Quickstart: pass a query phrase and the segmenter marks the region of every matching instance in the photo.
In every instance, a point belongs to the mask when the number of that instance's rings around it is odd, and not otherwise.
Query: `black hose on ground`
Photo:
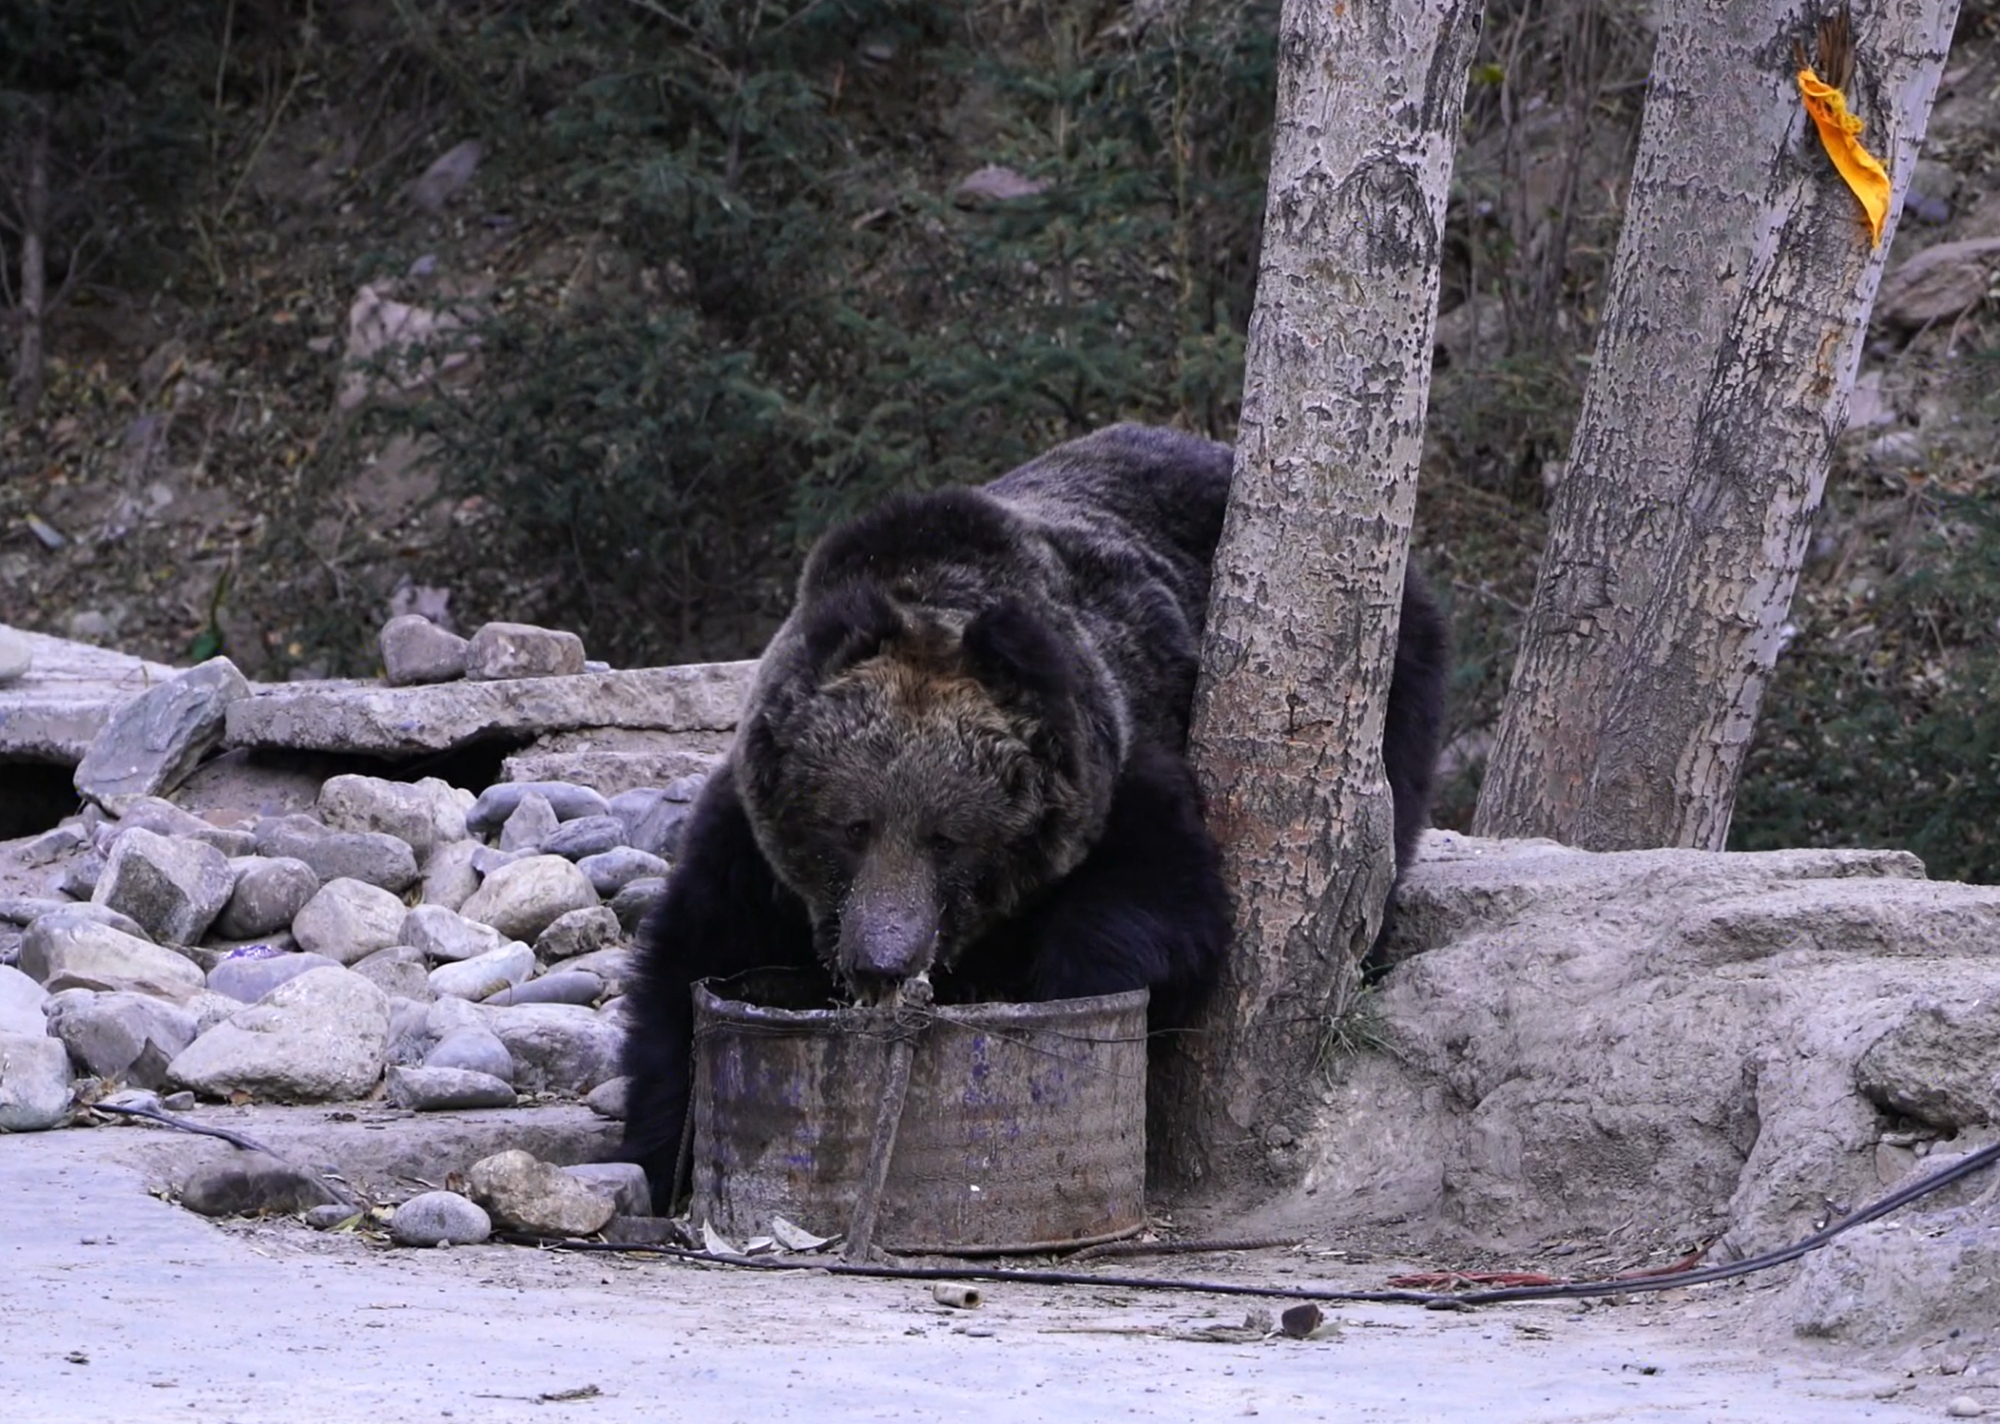
[[[1495,1288],[1454,1294],[1415,1290],[1354,1291],[1304,1286],[1269,1286],[1158,1277],[960,1265],[951,1267],[899,1266],[796,1256],[766,1257],[715,1254],[661,1245],[541,1237],[500,1231],[494,1239],[514,1244],[569,1251],[635,1254],[761,1270],[818,1272],[822,1274],[908,1280],[974,1280],[1039,1285],[1071,1285],[1177,1291],[1226,1296],[1251,1296],[1335,1303],[1401,1303],[1445,1311],[1532,1300],[1578,1299],[1662,1291],[1737,1278],[1787,1263],[1823,1246],[1845,1232],[1886,1215],[1966,1177],[2000,1159],[2000,1143],[1994,1143],[1896,1191],[1793,1244],[1732,1263],[1658,1275]]]

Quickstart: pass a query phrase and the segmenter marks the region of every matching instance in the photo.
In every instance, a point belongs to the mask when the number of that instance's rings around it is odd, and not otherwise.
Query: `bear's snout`
[[[896,856],[878,852],[867,860],[852,887],[842,910],[839,943],[840,970],[851,983],[873,980],[902,981],[929,970],[935,957],[940,920],[933,870],[924,856]]]

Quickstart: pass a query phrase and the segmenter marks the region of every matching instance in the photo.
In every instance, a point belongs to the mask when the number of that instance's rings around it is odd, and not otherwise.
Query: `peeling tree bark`
[[[1280,24],[1279,88],[1265,231],[1232,496],[1216,562],[1190,746],[1237,900],[1237,943],[1227,973],[1194,1032],[1174,1041],[1156,1066],[1155,1164],[1182,1183],[1233,1177],[1259,1163],[1288,1170],[1312,1071],[1378,921],[1393,871],[1390,803],[1379,753],[1428,390],[1445,200],[1480,7],[1472,0],[1374,0],[1360,6],[1286,0]]]
[[[1542,835],[1591,849],[1724,846],[1740,770],[1771,669],[1851,388],[1868,317],[1953,29],[1958,0],[1862,0],[1853,19],[1858,72],[1847,96],[1894,181],[1894,199],[1881,248],[1872,248],[1858,202],[1840,181],[1798,99],[1793,50],[1832,8],[1799,10],[1793,0],[1666,0],[1629,203],[1593,367],[1567,469],[1553,502],[1550,536],[1473,828],[1481,835]]]

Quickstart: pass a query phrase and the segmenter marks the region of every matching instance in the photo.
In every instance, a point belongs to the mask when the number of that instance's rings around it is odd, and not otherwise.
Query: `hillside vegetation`
[[[1050,443],[1123,418],[1231,435],[1254,280],[1272,87],[1275,0],[1036,4],[983,0],[364,0],[322,7],[279,0],[0,0],[0,219],[12,404],[0,436],[0,619],[180,662],[225,650],[255,677],[368,674],[382,618],[411,608],[466,627],[498,615],[575,627],[596,655],[624,665],[753,654],[782,611],[803,546],[830,521],[895,489],[987,478]],[[1951,320],[1877,331],[1736,821],[1738,844],[1906,844],[1941,874],[1999,878],[2000,524],[1995,523],[1996,313],[1978,294]],[[1593,340],[1654,38],[1643,6],[1500,0],[1488,12],[1456,173],[1418,540],[1459,638],[1447,825],[1468,816]],[[1991,6],[1966,11],[1896,259],[1938,242],[2000,236],[2000,69]],[[24,370],[26,234],[43,230],[51,305],[38,377]],[[34,220],[37,142],[49,198]]]

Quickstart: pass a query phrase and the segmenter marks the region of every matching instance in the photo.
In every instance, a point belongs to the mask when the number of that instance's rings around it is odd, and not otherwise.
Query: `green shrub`
[[[480,29],[466,66],[481,74],[515,73],[546,100],[543,120],[504,157],[515,187],[597,215],[603,267],[615,274],[581,299],[515,284],[477,328],[479,377],[418,407],[413,418],[445,442],[454,492],[485,511],[470,528],[481,562],[540,574],[533,607],[510,611],[573,625],[602,656],[632,661],[748,654],[763,638],[805,544],[830,522],[895,490],[987,479],[1049,444],[1119,419],[1171,420],[1221,435],[1233,429],[1251,292],[1271,102],[1273,6],[1195,7],[1176,25],[1084,40],[1062,27],[996,44],[954,7],[915,3],[743,7],[710,0],[577,13],[569,30]],[[980,164],[1007,164],[1040,190],[999,204],[956,202],[957,181]],[[970,135],[926,133],[971,88],[981,95]]]
[[[1900,847],[1918,854],[1933,877],[2000,882],[2000,497],[1983,495],[1937,497],[1933,533],[1919,553],[1872,591],[1872,616],[1840,634],[1832,620],[1807,620],[1792,648],[1781,658],[1749,758],[1732,825],[1732,849],[1765,849],[1803,845]]]

